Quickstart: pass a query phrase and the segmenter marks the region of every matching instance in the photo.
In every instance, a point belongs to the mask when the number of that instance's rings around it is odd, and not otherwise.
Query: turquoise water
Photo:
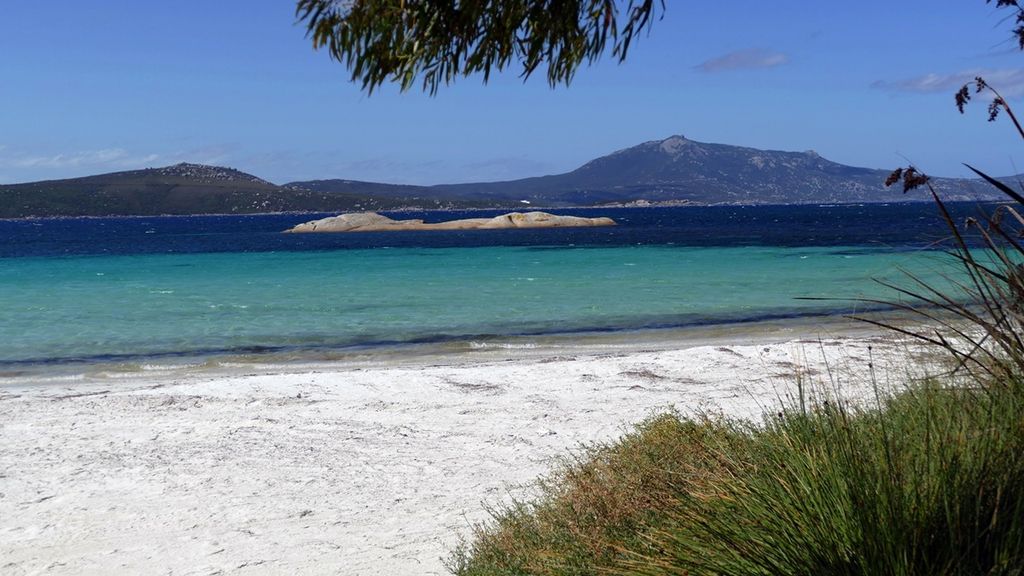
[[[0,258],[2,294],[0,364],[15,364],[285,350],[311,350],[457,339],[471,341],[492,336],[668,327],[855,310],[856,303],[797,299],[801,297],[895,297],[872,279],[900,279],[900,267],[938,284],[947,268],[940,253],[867,247],[689,246],[646,245],[602,247],[489,246],[446,248],[404,247],[311,251]]]

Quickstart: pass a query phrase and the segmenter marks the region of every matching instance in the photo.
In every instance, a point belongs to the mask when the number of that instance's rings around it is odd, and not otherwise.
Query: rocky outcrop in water
[[[611,218],[604,217],[592,218],[556,215],[543,212],[514,212],[490,218],[473,218],[434,223],[426,223],[421,219],[395,220],[373,212],[363,212],[346,214],[303,223],[285,231],[290,233],[338,232],[400,231],[415,230],[451,230],[576,227],[611,226],[616,224]]]

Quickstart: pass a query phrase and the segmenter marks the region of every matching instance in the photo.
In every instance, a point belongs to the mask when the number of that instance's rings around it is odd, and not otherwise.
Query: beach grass
[[[685,419],[672,412],[647,419],[614,443],[595,445],[578,454],[562,459],[555,473],[537,482],[538,498],[531,502],[516,501],[505,507],[493,509],[494,525],[478,527],[472,544],[466,544],[455,553],[448,564],[454,573],[464,575],[489,574],[590,574],[596,567],[610,565],[620,557],[623,545],[639,551],[646,547],[640,533],[644,527],[655,525],[661,520],[661,512],[672,504],[681,483],[714,485],[726,471],[724,463],[717,461],[722,451],[716,448],[742,442],[743,438],[730,424],[713,419]]]
[[[493,510],[493,519],[449,558],[449,569],[458,576],[532,574],[557,575],[610,574],[633,575],[766,574],[1019,574],[1024,561],[1024,380],[1003,381],[997,387],[929,378],[892,395],[881,391],[868,405],[839,402],[825,394],[801,408],[796,401],[758,424],[713,417],[686,418],[672,412],[646,420],[617,443],[594,447],[562,465],[539,485],[539,498]]]

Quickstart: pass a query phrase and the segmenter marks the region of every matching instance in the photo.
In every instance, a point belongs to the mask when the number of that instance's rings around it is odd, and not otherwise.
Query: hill
[[[89,216],[236,213],[260,213],[290,211],[339,211],[396,209],[410,206],[435,208],[479,206],[480,202],[462,201],[445,203],[428,199],[396,195],[379,197],[353,192],[317,191],[277,185],[235,169],[197,164],[182,163],[173,166],[112,173],[78,178],[9,185],[0,185],[0,218],[13,218],[34,216]]]

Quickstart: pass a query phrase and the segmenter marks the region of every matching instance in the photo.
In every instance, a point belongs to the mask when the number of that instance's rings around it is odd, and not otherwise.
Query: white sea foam
[[[469,344],[470,348],[479,350],[490,349],[519,350],[517,349],[535,349],[540,346],[536,343],[501,343],[479,342],[471,341]]]

